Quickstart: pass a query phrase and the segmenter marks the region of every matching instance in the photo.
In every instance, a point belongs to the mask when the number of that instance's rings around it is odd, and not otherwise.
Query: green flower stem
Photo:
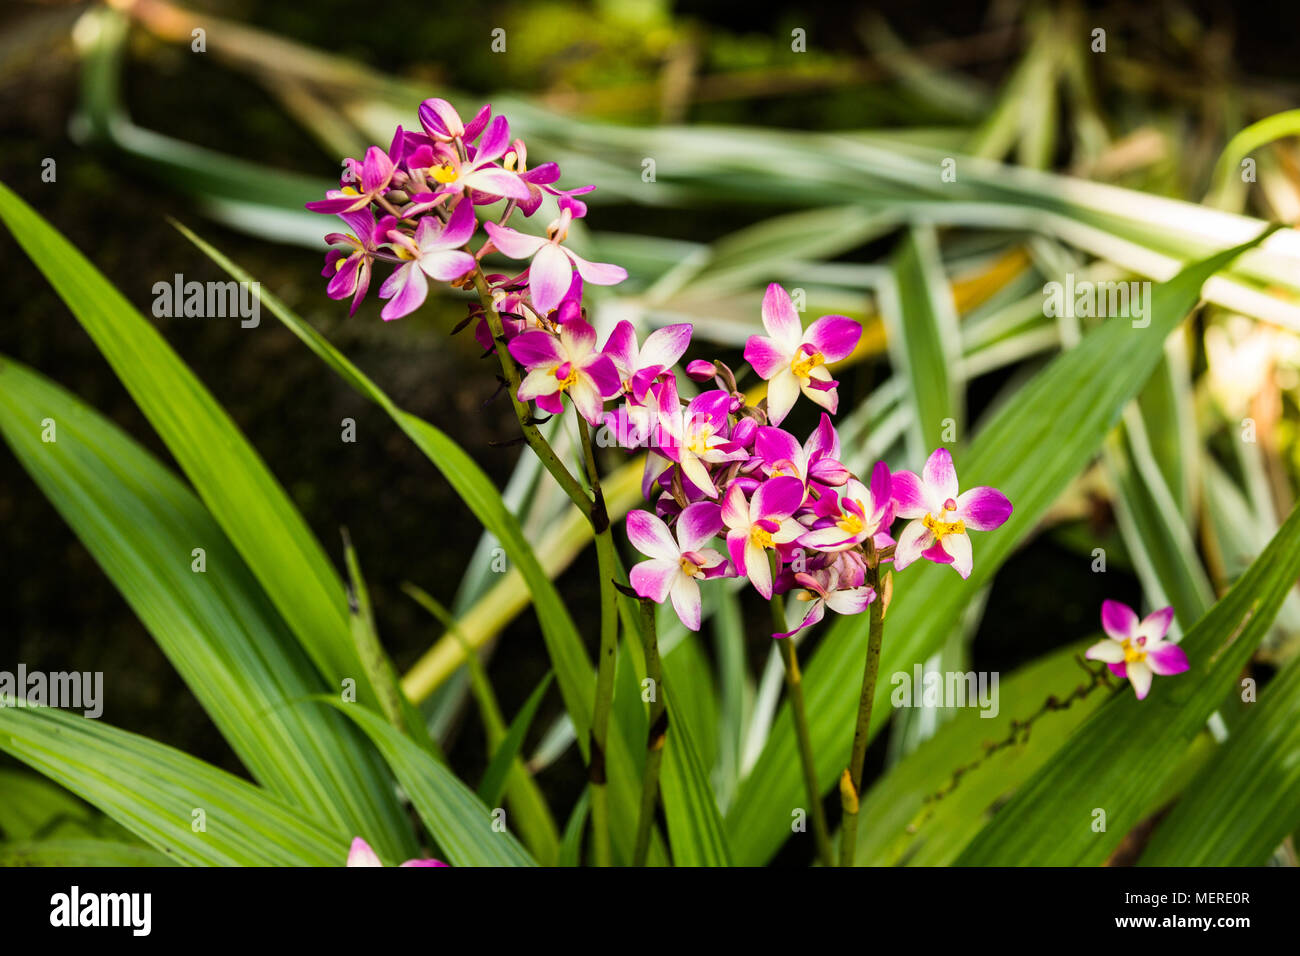
[[[608,866],[612,863],[611,837],[609,828],[607,784],[605,770],[605,756],[614,685],[618,630],[617,593],[614,586],[618,563],[600,483],[588,423],[577,415],[585,465],[592,490],[591,524],[593,528],[600,578],[601,612],[600,640],[595,700],[593,707],[588,768],[591,797],[594,854],[597,865]]]
[[[477,267],[471,276],[486,316],[514,411],[524,438],[537,456],[578,508],[594,525],[593,500],[561,460],[535,425],[528,404],[519,401],[517,395],[521,381],[517,367],[509,355],[505,343],[503,322],[493,300],[481,267]]]
[[[591,723],[588,771],[591,793],[591,814],[593,830],[593,855],[598,866],[608,866],[613,862],[608,816],[608,798],[605,767],[605,752],[611,708],[617,648],[617,598],[614,585],[617,564],[608,515],[601,489],[588,427],[585,420],[577,416],[587,474],[591,490],[590,495],[561,460],[533,422],[530,408],[517,397],[520,384],[519,372],[506,347],[503,323],[480,266],[471,274],[496,348],[507,390],[523,436],[536,455],[592,526],[600,573],[601,623],[597,683]]]
[[[633,866],[644,866],[650,841],[658,795],[659,779],[668,723],[656,626],[656,605],[648,599],[641,599],[641,632],[647,677],[651,680],[654,693],[649,711],[649,727],[641,802],[633,858]]]
[[[832,866],[834,861],[828,827],[821,798],[806,711],[802,679],[793,638],[782,638],[776,640],[780,648],[785,669],[786,683],[810,808],[818,856],[824,866]],[[786,632],[787,628],[783,597],[774,591],[770,603],[774,633]],[[773,553],[772,562],[774,584],[779,565]]]
[[[876,591],[876,598],[870,605],[868,643],[850,763],[843,773],[840,784],[843,818],[841,827],[840,867],[853,867],[856,851],[861,789],[873,704],[879,669],[883,634],[884,609],[877,556],[869,552],[865,583]]]

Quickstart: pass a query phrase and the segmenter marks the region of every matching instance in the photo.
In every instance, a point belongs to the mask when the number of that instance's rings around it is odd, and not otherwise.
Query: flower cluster
[[[430,98],[419,109],[420,131],[397,130],[388,151],[372,146],[361,161],[348,160],[340,187],[307,208],[341,217],[351,231],[331,234],[326,267],[330,296],[362,301],[378,261],[397,266],[380,287],[385,320],[408,315],[426,299],[429,279],[477,289],[480,298],[470,309],[478,340],[489,353],[503,343],[522,374],[514,397],[541,413],[562,414],[566,397],[584,421],[602,428],[601,442],[646,452],[642,489],[650,507],[630,512],[625,526],[632,545],[646,557],[629,575],[635,593],[659,603],[671,601],[685,627],[699,629],[701,616],[700,581],[720,577],[745,578],[764,599],[790,592],[806,606],[792,634],[820,620],[828,609],[841,614],[860,613],[875,599],[879,564],[891,560],[897,571],[922,558],[952,566],[964,579],[973,570],[969,531],[995,529],[1010,516],[1011,503],[992,487],[960,492],[949,451],[936,449],[919,476],[878,462],[865,482],[842,463],[840,441],[830,417],[838,409],[838,390],[829,368],[854,352],[862,326],[845,316],[824,315],[805,327],[788,293],[775,283],[766,290],[760,315],[767,334],[750,337],[743,358],[766,386],[766,396],[751,406],[733,371],[720,361],[695,360],[678,369],[693,332],[689,324],[662,327],[640,340],[631,322],[620,322],[602,343],[583,306],[584,284],[612,285],[627,277],[620,267],[586,261],[566,245],[572,225],[588,211],[581,197],[594,187],[560,190],[558,166],[547,163],[528,169],[526,147],[487,106],[466,124],[447,101]],[[803,441],[782,426],[801,395],[821,409],[820,422]],[[542,236],[507,225],[516,211],[527,219],[549,199],[558,213]],[[527,263],[517,275],[487,274],[479,263],[492,252]],[[897,541],[890,535],[896,517],[907,521]],[[484,239],[473,250],[481,217]]]
[[[554,187],[561,173],[554,162],[528,168],[526,144],[512,137],[505,116],[493,117],[487,105],[467,124],[447,101],[433,97],[419,106],[419,132],[398,127],[388,150],[372,145],[362,160],[346,159],[338,190],[330,190],[323,200],[307,203],[308,210],[341,217],[350,231],[326,236],[331,246],[322,275],[330,279],[327,290],[334,299],[352,298],[352,314],[366,296],[376,262],[396,265],[379,290],[385,321],[400,318],[418,309],[427,296],[429,279],[461,285],[471,284],[483,256],[493,251],[531,263],[520,277],[491,276],[493,292],[513,307],[524,292],[538,321],[557,309],[575,287],[580,300],[581,280],[606,285],[623,281],[627,273],[618,266],[587,262],[563,245],[574,220],[586,216],[586,205],[576,197],[594,189],[590,186],[564,192]],[[559,215],[549,226],[545,238],[522,233],[505,225],[516,211],[529,218],[539,209],[546,194],[558,199]],[[475,253],[469,249],[479,226],[476,208],[505,202],[495,221],[484,222],[487,238]]]

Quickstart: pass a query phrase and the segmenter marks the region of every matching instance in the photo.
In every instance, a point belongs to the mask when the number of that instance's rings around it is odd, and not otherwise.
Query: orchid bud
[[[759,425],[752,417],[741,417],[733,428],[730,437],[731,442],[743,448],[750,448],[754,443]]]
[[[704,360],[693,360],[686,365],[686,375],[692,380],[698,383],[704,383],[715,377],[718,373],[714,363]]]

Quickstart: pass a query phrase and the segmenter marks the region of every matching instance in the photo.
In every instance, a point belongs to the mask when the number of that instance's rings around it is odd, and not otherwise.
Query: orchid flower
[[[449,197],[471,190],[493,197],[504,197],[516,200],[529,200],[530,190],[517,174],[495,165],[510,145],[509,122],[502,116],[497,116],[487,126],[480,144],[472,154],[464,157],[453,147],[439,141],[433,148],[421,147],[406,161],[413,174],[418,170],[425,180],[432,180],[436,187],[432,193],[422,192],[411,197],[414,203],[410,214],[426,211]]]
[[[506,170],[516,173],[529,191],[529,198],[517,201],[517,206],[526,218],[532,216],[540,206],[545,194],[542,188],[550,186],[559,180],[561,174],[559,166],[553,162],[547,162],[533,168],[527,167],[527,149],[523,139],[517,139],[512,142],[508,151],[503,157],[502,164]]]
[[[728,440],[728,412],[731,397],[721,389],[701,393],[683,409],[680,404],[675,378],[669,378],[658,387],[658,419],[661,441],[657,452],[680,466],[683,476],[710,498],[718,497],[719,492],[706,466],[745,457],[744,451]]]
[[[616,325],[603,350],[612,360],[619,375],[623,391],[632,395],[638,404],[644,404],[649,385],[674,366],[684,353],[690,342],[693,326],[688,323],[672,325],[658,329],[647,336],[644,343],[638,346],[635,329],[631,321],[623,320]]]
[[[815,520],[811,530],[797,539],[800,546],[826,552],[835,552],[855,547],[871,537],[877,549],[894,543],[887,533],[893,518],[894,503],[891,493],[891,474],[884,461],[875,463],[869,488],[855,478],[848,479],[841,490],[827,489],[814,506]]]
[[[730,486],[722,506],[722,518],[728,530],[727,545],[735,570],[748,578],[758,592],[766,599],[771,599],[773,591],[772,573],[767,553],[779,545],[794,542],[805,530],[792,516],[804,501],[803,483],[794,477],[777,477],[762,483],[748,501],[741,485],[735,482]]]
[[[575,269],[584,281],[603,286],[618,284],[628,276],[625,269],[615,265],[589,262],[562,245],[567,237],[572,220],[581,214],[579,209],[586,209],[577,201],[565,196],[560,201],[560,216],[548,226],[546,238],[528,235],[492,222],[485,222],[485,228],[494,245],[507,257],[518,260],[531,259],[529,270],[529,286],[534,304],[543,316],[557,307],[570,287]]]
[[[360,180],[360,190],[350,183],[340,189],[327,191],[326,199],[306,203],[304,207],[311,211],[328,214],[350,213],[364,210],[387,191],[393,178],[403,141],[403,134],[400,127],[388,154],[376,146],[369,147],[363,162],[359,164],[354,160],[348,160],[347,176],[353,180]]]
[[[1173,607],[1165,607],[1140,620],[1133,610],[1121,602],[1106,600],[1102,603],[1101,620],[1107,636],[1085,652],[1086,658],[1105,662],[1116,676],[1130,680],[1138,700],[1144,699],[1148,694],[1154,675],[1173,675],[1189,670],[1189,664],[1185,651],[1174,641],[1165,639],[1174,615]]]
[[[398,256],[406,261],[381,286],[379,297],[390,300],[381,312],[382,319],[389,320],[400,318],[416,310],[425,300],[428,290],[427,276],[439,281],[451,281],[467,274],[477,266],[476,258],[463,249],[475,230],[477,221],[471,203],[461,202],[444,225],[436,216],[427,216],[420,221],[413,239],[400,230],[390,229],[389,237]]]
[[[491,115],[491,108],[486,104],[468,125],[464,124],[459,114],[449,102],[440,98],[430,98],[423,101],[418,110],[419,120],[427,135],[436,141],[447,142],[458,139],[468,142],[475,140],[486,125]]]
[[[322,275],[330,278],[326,293],[333,299],[353,298],[348,315],[354,315],[369,288],[373,263],[381,246],[387,243],[389,230],[396,227],[397,221],[392,215],[385,216],[377,222],[369,209],[338,214],[351,229],[351,233],[330,233],[324,238],[330,245],[344,245],[346,249],[332,248],[328,251]]]
[[[833,414],[838,409],[838,394],[825,363],[839,361],[852,353],[863,331],[858,323],[843,316],[829,315],[820,317],[805,330],[789,296],[780,285],[773,283],[767,289],[762,306],[762,319],[769,336],[751,336],[746,343],[744,356],[760,377],[768,382],[767,411],[771,424],[779,425],[791,410],[801,392],[812,401]]]
[[[820,425],[802,446],[788,432],[773,426],[759,426],[756,431],[755,454],[761,459],[763,472],[770,477],[793,475],[805,483],[816,481],[826,485],[843,485],[849,476],[847,469],[837,460],[839,449],[838,439],[828,416],[823,412]]]
[[[821,572],[800,572],[794,575],[795,582],[803,587],[793,594],[795,600],[808,603],[808,609],[800,623],[790,631],[783,633],[776,633],[771,636],[778,639],[790,637],[802,630],[817,623],[822,619],[827,608],[841,615],[861,614],[876,597],[876,592],[869,586],[841,587],[840,576],[837,568],[831,567]]]
[[[635,548],[650,559],[634,566],[630,572],[630,583],[638,595],[660,604],[669,598],[684,626],[693,631],[699,631],[701,620],[701,596],[697,581],[726,574],[726,559],[718,550],[701,547],[723,528],[720,505],[710,502],[697,502],[686,507],[676,519],[676,539],[663,520],[645,511],[635,509],[627,514],[626,523],[628,538]]]
[[[617,373],[609,357],[595,349],[596,333],[586,321],[574,320],[561,325],[558,335],[542,330],[525,331],[511,340],[508,347],[510,354],[529,371],[516,393],[520,402],[536,401],[538,407],[554,415],[563,411],[561,396],[567,393],[584,419],[593,425],[601,424],[604,399],[620,394],[620,385]]]
[[[921,477],[910,471],[899,471],[892,475],[892,489],[898,517],[912,519],[899,536],[894,557],[895,568],[900,571],[922,556],[941,564],[951,564],[963,579],[969,577],[973,566],[973,556],[967,530],[988,531],[1001,526],[1012,513],[1012,505],[1002,493],[990,487],[977,487],[959,494],[958,481],[950,453],[941,446],[928,457]]]
[[[346,864],[347,867],[380,867],[384,865],[378,856],[365,840],[357,836],[352,842]],[[400,867],[448,867],[447,863],[434,859],[413,859],[401,863]]]

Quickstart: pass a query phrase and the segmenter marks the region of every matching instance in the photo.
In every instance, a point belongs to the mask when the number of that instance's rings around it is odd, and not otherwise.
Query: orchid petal
[[[946,448],[940,447],[934,450],[926,461],[923,471],[923,480],[926,487],[927,497],[934,512],[939,513],[943,511],[943,504],[948,500],[955,500],[959,493],[958,481],[950,452]]]
[[[534,255],[529,271],[529,285],[534,305],[544,314],[557,307],[563,299],[571,283],[573,272],[571,264],[561,249],[551,243],[545,243]]]
[[[839,361],[849,356],[857,346],[862,334],[862,326],[857,322],[844,316],[828,315],[815,320],[802,335],[802,342],[812,345],[829,362]]]
[[[658,604],[664,603],[668,597],[676,578],[681,575],[680,564],[675,560],[652,559],[635,565],[630,571],[629,578],[632,587],[639,596],[650,599]]]
[[[1137,615],[1132,609],[1123,603],[1108,599],[1103,602],[1101,612],[1101,620],[1103,628],[1108,635],[1118,641],[1122,641],[1136,636],[1136,632],[1139,622]]]
[[[793,355],[800,342],[802,331],[802,323],[787,292],[779,284],[771,283],[766,290],[761,309],[762,318],[765,328],[786,355]]]
[[[989,487],[976,487],[964,492],[955,499],[957,505],[956,514],[970,530],[987,531],[997,529],[1009,518],[1013,509],[1010,501],[999,490]]]

